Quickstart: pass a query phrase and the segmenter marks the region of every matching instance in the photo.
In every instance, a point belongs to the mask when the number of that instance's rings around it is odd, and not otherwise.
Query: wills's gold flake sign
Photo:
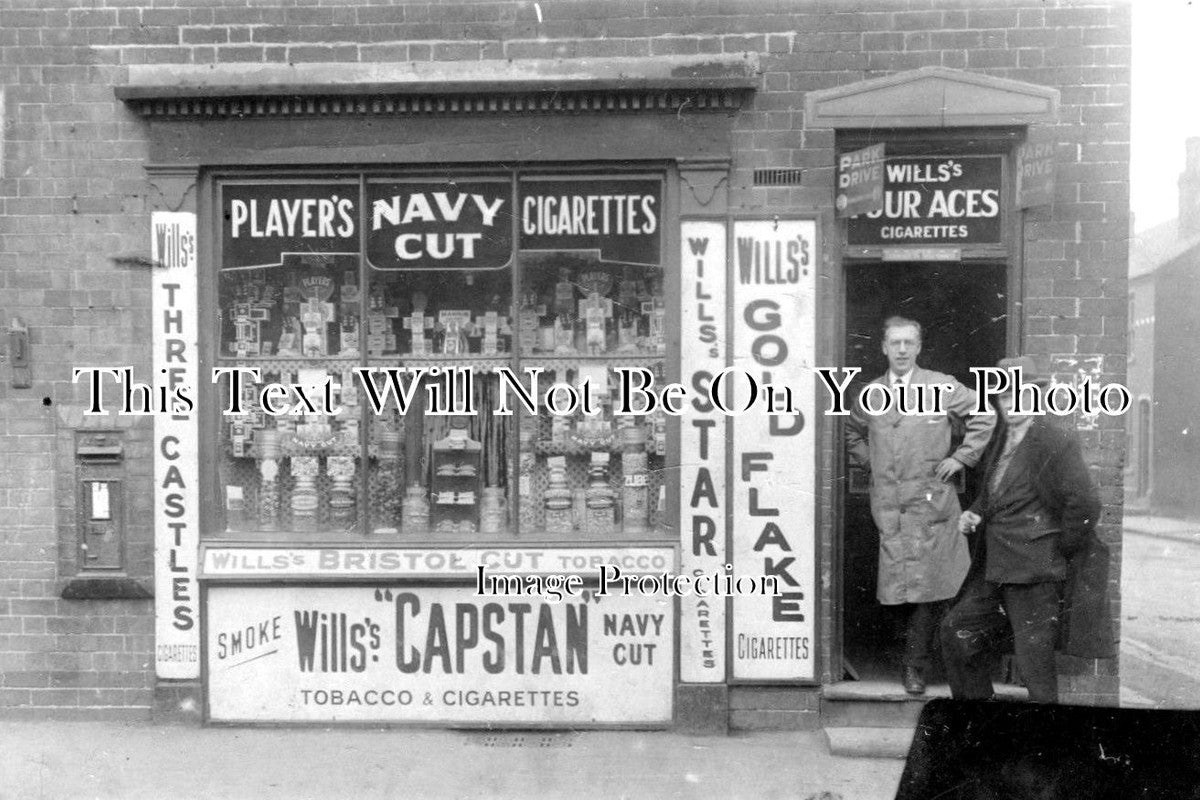
[[[749,375],[763,392],[767,384],[783,388],[772,398],[775,414],[755,408],[735,418],[732,449],[733,565],[736,574],[778,578],[780,595],[734,598],[731,638],[732,678],[736,680],[814,680],[816,655],[815,515],[816,457],[815,437],[816,281],[819,254],[814,220],[735,221],[733,237],[733,365],[739,376],[732,405],[741,409]]]

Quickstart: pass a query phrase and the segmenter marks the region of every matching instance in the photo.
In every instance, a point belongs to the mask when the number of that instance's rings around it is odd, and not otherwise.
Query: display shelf
[[[371,356],[367,361],[367,366],[375,368],[400,367],[462,367],[480,371],[489,371],[496,367],[507,367],[512,365],[512,357],[509,353],[490,356],[475,354],[466,355],[437,355],[419,356],[405,355],[383,356]]]
[[[496,366],[509,366],[515,357],[511,354],[502,353],[494,355],[469,354],[465,355],[437,355],[417,356],[398,354],[372,355],[366,359],[365,366],[376,367],[415,366],[468,366],[487,369]],[[299,368],[335,370],[342,371],[365,365],[361,358],[302,358],[250,357],[220,357],[221,366],[235,366],[258,367],[265,372]],[[597,360],[596,357],[584,357],[583,360]],[[635,361],[638,356],[622,357]]]
[[[465,431],[460,428],[452,428],[449,436],[434,443],[432,450],[432,475],[429,496],[432,511],[430,525],[434,532],[445,531],[456,533],[474,532],[478,530],[480,521],[479,502],[482,495],[482,447],[480,443],[467,437]]]
[[[513,540],[524,547],[552,546],[569,550],[573,548],[584,550],[601,546],[626,546],[630,547],[649,546],[673,546],[677,544],[674,529],[660,525],[656,525],[636,534],[626,534],[618,529],[611,537],[591,538],[581,536],[579,532],[565,533],[558,533],[539,528],[530,528],[523,531]],[[586,574],[594,575],[595,571],[589,569]]]
[[[594,484],[589,475],[589,453],[604,452],[605,448],[582,448],[570,453],[546,454],[531,454],[524,464],[520,484],[521,522],[520,537],[548,531],[557,536],[583,543],[606,540],[611,534],[598,535],[589,532],[586,520],[588,487]],[[647,530],[659,530],[665,510],[660,502],[660,493],[668,474],[657,455],[645,455],[641,474],[645,476],[641,482],[643,497],[626,498],[625,457],[628,453],[615,448],[610,453],[621,453],[620,457],[614,455],[608,464],[607,484],[616,499],[613,535],[640,536]],[[565,527],[561,519],[557,531],[547,525],[547,492],[554,484],[551,461],[554,455],[566,456],[563,472],[557,485],[558,491],[569,490],[571,510],[571,523]],[[633,499],[639,499],[640,513],[627,501]],[[626,526],[626,516],[631,524]]]
[[[539,455],[585,455],[593,451],[614,452],[620,452],[624,449],[615,438],[609,441],[597,443],[593,442],[587,443],[580,443],[574,442],[562,444],[556,444],[551,442],[539,441],[534,446],[534,452]]]
[[[293,444],[281,443],[279,457],[316,456],[322,457],[335,456],[346,456],[359,458],[361,454],[360,444],[337,443],[329,445],[314,445],[309,447]],[[231,447],[226,446],[225,451],[226,457],[251,461],[259,459],[260,455],[256,446],[251,445],[243,456],[234,456]],[[375,448],[372,445],[372,456]]]
[[[358,444],[337,443],[330,445],[317,444],[310,446],[306,446],[295,444],[283,444],[280,451],[284,457],[309,456],[345,456],[357,458],[361,455],[361,450]]]
[[[229,532],[267,532],[284,530],[331,535],[354,534],[363,506],[359,488],[352,479],[348,487],[342,482],[340,490],[337,475],[331,473],[330,460],[321,454],[313,472],[299,477],[287,466],[278,469],[277,478],[265,485],[260,476],[261,464],[251,459],[236,459],[229,462],[223,481],[225,488],[241,486],[243,501],[237,509],[227,508],[227,524]],[[314,503],[296,505],[293,501],[297,494],[306,494]],[[344,495],[348,489],[349,506],[334,500],[340,495]]]
[[[300,369],[318,369],[341,372],[361,365],[361,360],[356,357],[282,357],[274,355],[265,357],[255,356],[219,356],[219,366],[258,367],[263,373],[289,371]]]
[[[648,366],[652,368],[665,360],[665,356],[661,354],[641,353],[601,355],[556,355],[544,356],[536,354],[522,356],[524,366],[535,367],[542,367],[547,371],[556,371],[562,369],[573,369],[582,364],[597,364],[609,366],[627,366],[631,367]]]

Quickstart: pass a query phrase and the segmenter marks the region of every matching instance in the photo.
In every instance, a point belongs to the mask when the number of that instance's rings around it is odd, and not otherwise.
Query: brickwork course
[[[831,208],[834,133],[804,126],[805,93],[928,66],[947,67],[1051,87],[1062,92],[1057,124],[1058,180],[1054,204],[1026,211],[1024,230],[1023,348],[1042,358],[1102,355],[1101,381],[1125,382],[1130,84],[1130,7],[1126,4],[1046,2],[955,2],[944,0],[547,0],[543,2],[194,2],[115,0],[2,0],[0,10],[0,307],[4,321],[19,316],[30,329],[33,387],[13,388],[9,363],[0,364],[0,656],[0,708],[148,710],[153,696],[153,600],[63,600],[60,593],[75,564],[74,431],[87,428],[122,429],[132,481],[128,561],[130,578],[152,579],[151,419],[84,416],[84,387],[72,382],[72,368],[131,364],[142,376],[150,373],[150,284],[146,270],[153,189],[144,174],[148,125],[113,95],[132,65],[375,63],[751,54],[757,57],[762,81],[736,119],[731,203],[738,212],[780,213]],[[1096,427],[1080,432],[1105,502],[1101,534],[1119,552],[1124,448],[1123,419],[1101,417]],[[1067,694],[1082,703],[1116,697],[1116,665],[1068,664]],[[751,185],[754,168],[789,167],[804,170],[799,186],[761,188]],[[832,533],[824,529],[819,548],[826,583],[832,571]],[[822,497],[828,513],[833,477],[824,475]],[[829,625],[823,623],[822,653],[831,646]],[[815,697],[790,710],[811,713]],[[1113,570],[1113,597],[1118,597],[1119,570]]]

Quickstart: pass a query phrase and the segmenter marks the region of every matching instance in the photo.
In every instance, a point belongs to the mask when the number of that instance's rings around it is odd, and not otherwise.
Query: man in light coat
[[[882,349],[889,363],[888,372],[871,382],[888,388],[892,397],[904,392],[907,410],[917,409],[916,396],[924,392],[927,400],[933,396],[932,385],[943,384],[940,413],[902,414],[895,402],[887,413],[871,415],[859,404],[848,419],[846,433],[850,459],[858,466],[870,470],[870,507],[880,538],[877,598],[885,606],[901,606],[908,617],[901,680],[907,693],[922,694],[940,619],[946,604],[959,591],[971,563],[967,543],[956,529],[961,509],[954,480],[964,469],[976,466],[995,426],[994,416],[975,414],[976,394],[951,376],[918,367],[923,332],[919,323],[898,316],[885,320]],[[965,430],[963,442],[951,451],[952,420],[960,421]]]

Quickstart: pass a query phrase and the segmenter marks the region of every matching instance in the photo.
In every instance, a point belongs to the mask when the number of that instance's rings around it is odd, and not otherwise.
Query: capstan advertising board
[[[423,722],[477,724],[669,724],[672,716],[674,618],[673,599],[630,595],[596,596],[592,591],[559,603],[524,597],[477,596],[473,587],[308,586],[215,586],[209,589],[206,643],[209,718],[214,721],[250,722],[295,721]]]

